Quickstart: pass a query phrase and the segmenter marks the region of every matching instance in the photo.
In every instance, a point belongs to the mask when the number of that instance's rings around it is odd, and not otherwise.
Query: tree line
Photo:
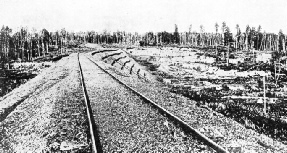
[[[248,24],[242,32],[238,24],[236,26],[236,30],[235,34],[231,33],[230,29],[225,22],[223,22],[220,30],[217,22],[215,25],[215,33],[206,33],[202,24],[200,27],[200,32],[192,31],[192,25],[190,25],[189,31],[185,32],[178,32],[178,28],[176,24],[174,32],[168,32],[164,31],[155,33],[153,32],[147,32],[140,35],[137,33],[115,32],[111,34],[105,31],[99,34],[93,31],[88,33],[88,38],[87,42],[100,44],[105,43],[110,44],[114,43],[118,43],[128,45],[134,45],[139,44],[143,46],[170,45],[171,44],[181,45],[196,46],[203,46],[203,47],[220,45],[225,46],[230,45],[228,44],[233,43],[235,48],[242,50],[249,50],[253,49],[257,50],[286,51],[287,41],[286,43],[287,34],[286,36],[281,29],[278,34],[262,32],[260,24],[257,29],[254,27],[250,27]]]
[[[43,57],[49,55],[49,51],[55,51],[60,54],[64,53],[67,47],[72,46],[78,43],[78,44],[84,42],[85,33],[80,33],[68,32],[64,29],[54,32],[49,32],[48,30],[44,29],[37,31],[33,29],[29,31],[28,29],[23,27],[18,30],[14,32],[7,26],[2,26],[0,33],[0,57],[1,67],[3,68],[5,63],[12,62],[17,60],[24,61],[32,61],[33,59]]]
[[[82,43],[111,44],[136,45],[148,46],[169,45],[202,46],[200,47],[216,46],[221,45],[226,46],[233,42],[234,47],[241,50],[248,50],[252,49],[259,50],[286,51],[287,42],[286,41],[287,36],[286,36],[281,29],[278,34],[262,32],[260,24],[257,29],[248,25],[244,30],[240,29],[239,25],[236,25],[236,33],[232,34],[229,28],[225,22],[223,22],[220,29],[218,23],[215,24],[215,33],[209,33],[205,32],[204,26],[200,24],[200,32],[192,31],[192,26],[191,24],[187,32],[179,32],[178,27],[175,23],[175,32],[168,32],[164,31],[155,33],[153,32],[147,32],[143,34],[131,33],[123,31],[109,32],[106,29],[102,32],[89,31],[85,32],[69,32],[64,29],[59,30],[55,32],[49,32],[46,28],[39,31],[35,29],[29,30],[23,27],[14,32],[7,26],[2,26],[0,33],[0,54],[1,64],[16,60],[28,61],[48,55],[50,51],[55,51],[60,54],[70,47],[74,47]]]

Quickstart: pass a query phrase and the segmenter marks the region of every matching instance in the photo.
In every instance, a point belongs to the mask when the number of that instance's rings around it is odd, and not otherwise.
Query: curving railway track
[[[82,55],[78,54],[79,68],[82,87],[84,94],[87,114],[89,122],[89,128],[91,144],[93,152],[136,152],[140,151],[173,152],[229,152],[220,146],[200,132],[189,125],[171,112],[162,107],[131,87],[122,82],[117,78],[101,67],[94,61]]]

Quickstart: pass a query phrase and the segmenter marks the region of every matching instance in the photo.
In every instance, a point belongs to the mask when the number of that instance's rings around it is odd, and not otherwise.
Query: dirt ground
[[[33,79],[32,79],[1,98],[0,117],[0,152],[39,152],[43,151],[52,152],[68,150],[72,150],[80,152],[89,152],[89,144],[87,134],[87,124],[85,114],[85,108],[80,84],[77,61],[77,54],[71,54],[71,55],[62,59],[49,68],[45,70]]]
[[[0,152],[41,152],[39,151],[55,152],[60,151],[89,152],[89,141],[87,131],[88,130],[82,93],[80,85],[76,53],[63,58],[42,71],[39,75],[16,88],[4,96],[0,98],[1,103],[0,108]],[[105,52],[97,53],[93,55],[92,53],[97,52],[103,49],[96,46],[90,45],[89,48],[82,48],[78,51],[85,52],[87,56],[99,61],[102,66],[125,82],[170,111],[174,113],[205,134],[209,134],[215,138],[221,137],[217,142],[225,147],[235,147],[242,146],[246,151],[273,152],[271,151],[279,152],[286,151],[286,145],[271,139],[267,136],[246,128],[233,120],[225,117],[207,108],[198,107],[195,101],[193,101],[179,94],[171,93],[168,89],[166,85],[162,83],[163,79],[159,80],[157,75],[150,69],[170,70],[169,66],[173,67],[173,71],[179,71],[174,63],[179,63],[170,61],[174,56],[177,61],[187,61],[191,59],[199,59],[195,57],[193,51],[187,52],[183,52],[178,50],[174,51],[170,49],[162,54],[155,49],[148,50],[148,55],[141,55],[147,53],[142,50],[121,50],[113,52],[114,56],[108,56],[113,53]],[[150,60],[143,66],[131,57],[136,56]],[[207,68],[200,65],[194,65],[193,72],[199,72]],[[158,63],[152,64],[150,63],[159,61],[149,55],[155,55],[161,59]],[[175,73],[170,76],[164,76],[167,78],[178,74]],[[180,52],[179,56],[174,52]]]
[[[217,113],[210,108],[213,108],[201,104],[200,97],[198,101],[191,100],[194,102],[185,102],[185,100],[179,101],[178,100],[178,95],[183,95],[186,97],[181,91],[173,91],[177,96],[167,96],[165,97],[161,95],[173,95],[170,93],[163,94],[166,92],[162,88],[172,91],[171,89],[178,87],[189,89],[188,91],[196,90],[197,88],[202,89],[210,87],[211,83],[207,84],[202,84],[200,80],[190,81],[193,80],[192,76],[200,78],[212,75],[220,75],[220,77],[229,77],[234,74],[227,71],[222,71],[217,74],[213,73],[220,70],[218,68],[214,69],[212,65],[207,63],[213,60],[209,58],[205,58],[194,56],[194,50],[192,49],[179,50],[178,48],[144,48],[142,49],[132,49],[127,51],[136,61],[145,66],[148,71],[156,76],[159,81],[165,83],[158,86],[164,86],[162,87],[157,87],[157,83],[150,84],[137,77],[140,79],[130,79],[132,78],[121,75],[116,75],[124,80],[130,85],[138,89],[152,99],[153,99],[169,109],[173,112],[189,121],[192,125],[197,127],[204,132],[216,131],[217,130],[228,139],[228,143],[224,142],[223,145],[230,145],[239,144],[247,148],[261,152],[266,152],[263,148],[265,147],[271,149],[270,151],[275,148],[286,148],[286,146],[279,141],[273,141],[269,133],[259,132],[259,133],[250,127],[250,120],[244,120],[247,124],[247,126],[240,124],[229,117],[225,118],[222,114]],[[113,62],[111,61],[104,60],[105,63],[110,64]],[[192,105],[198,105],[200,109],[198,110]],[[257,75],[251,71],[250,71],[250,75]],[[221,83],[218,87],[222,87]],[[260,142],[264,140],[264,144]],[[249,142],[249,146],[245,144]],[[280,149],[275,152],[280,152]],[[206,112],[202,110],[209,110]],[[206,61],[203,64],[202,61]],[[170,80],[175,82],[169,82]],[[208,111],[212,111],[209,114]]]

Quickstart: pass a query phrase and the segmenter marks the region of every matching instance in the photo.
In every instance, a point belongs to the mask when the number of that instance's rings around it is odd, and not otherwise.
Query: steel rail
[[[80,74],[81,84],[84,95],[85,103],[86,107],[86,111],[88,119],[89,125],[89,130],[91,139],[92,151],[94,153],[98,153],[102,152],[102,148],[99,141],[99,137],[97,132],[97,128],[95,124],[95,122],[92,111],[90,104],[89,98],[88,95],[85,84],[84,78],[80,61],[79,56],[79,52],[78,54],[78,61]]]
[[[216,151],[220,153],[228,153],[228,151],[203,134],[199,131],[192,127],[175,115],[161,106],[156,103],[133,88],[121,81],[116,77],[103,68],[93,60],[86,56],[86,58],[87,58],[99,68],[110,76],[115,80],[140,97],[145,101],[149,103],[159,110],[165,114],[171,119],[175,121],[180,124],[183,128],[185,130],[194,134],[202,141],[207,145],[214,149]]]

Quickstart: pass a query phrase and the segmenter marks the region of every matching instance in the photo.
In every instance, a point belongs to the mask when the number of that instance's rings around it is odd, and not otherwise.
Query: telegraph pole
[[[266,85],[265,80],[265,74],[263,77],[263,93],[264,99],[263,100],[264,108],[263,112],[264,110],[264,114],[266,117],[266,94],[265,83]]]
[[[228,43],[227,56],[227,66],[229,66],[229,56],[230,50],[229,52],[230,48],[230,43]]]

